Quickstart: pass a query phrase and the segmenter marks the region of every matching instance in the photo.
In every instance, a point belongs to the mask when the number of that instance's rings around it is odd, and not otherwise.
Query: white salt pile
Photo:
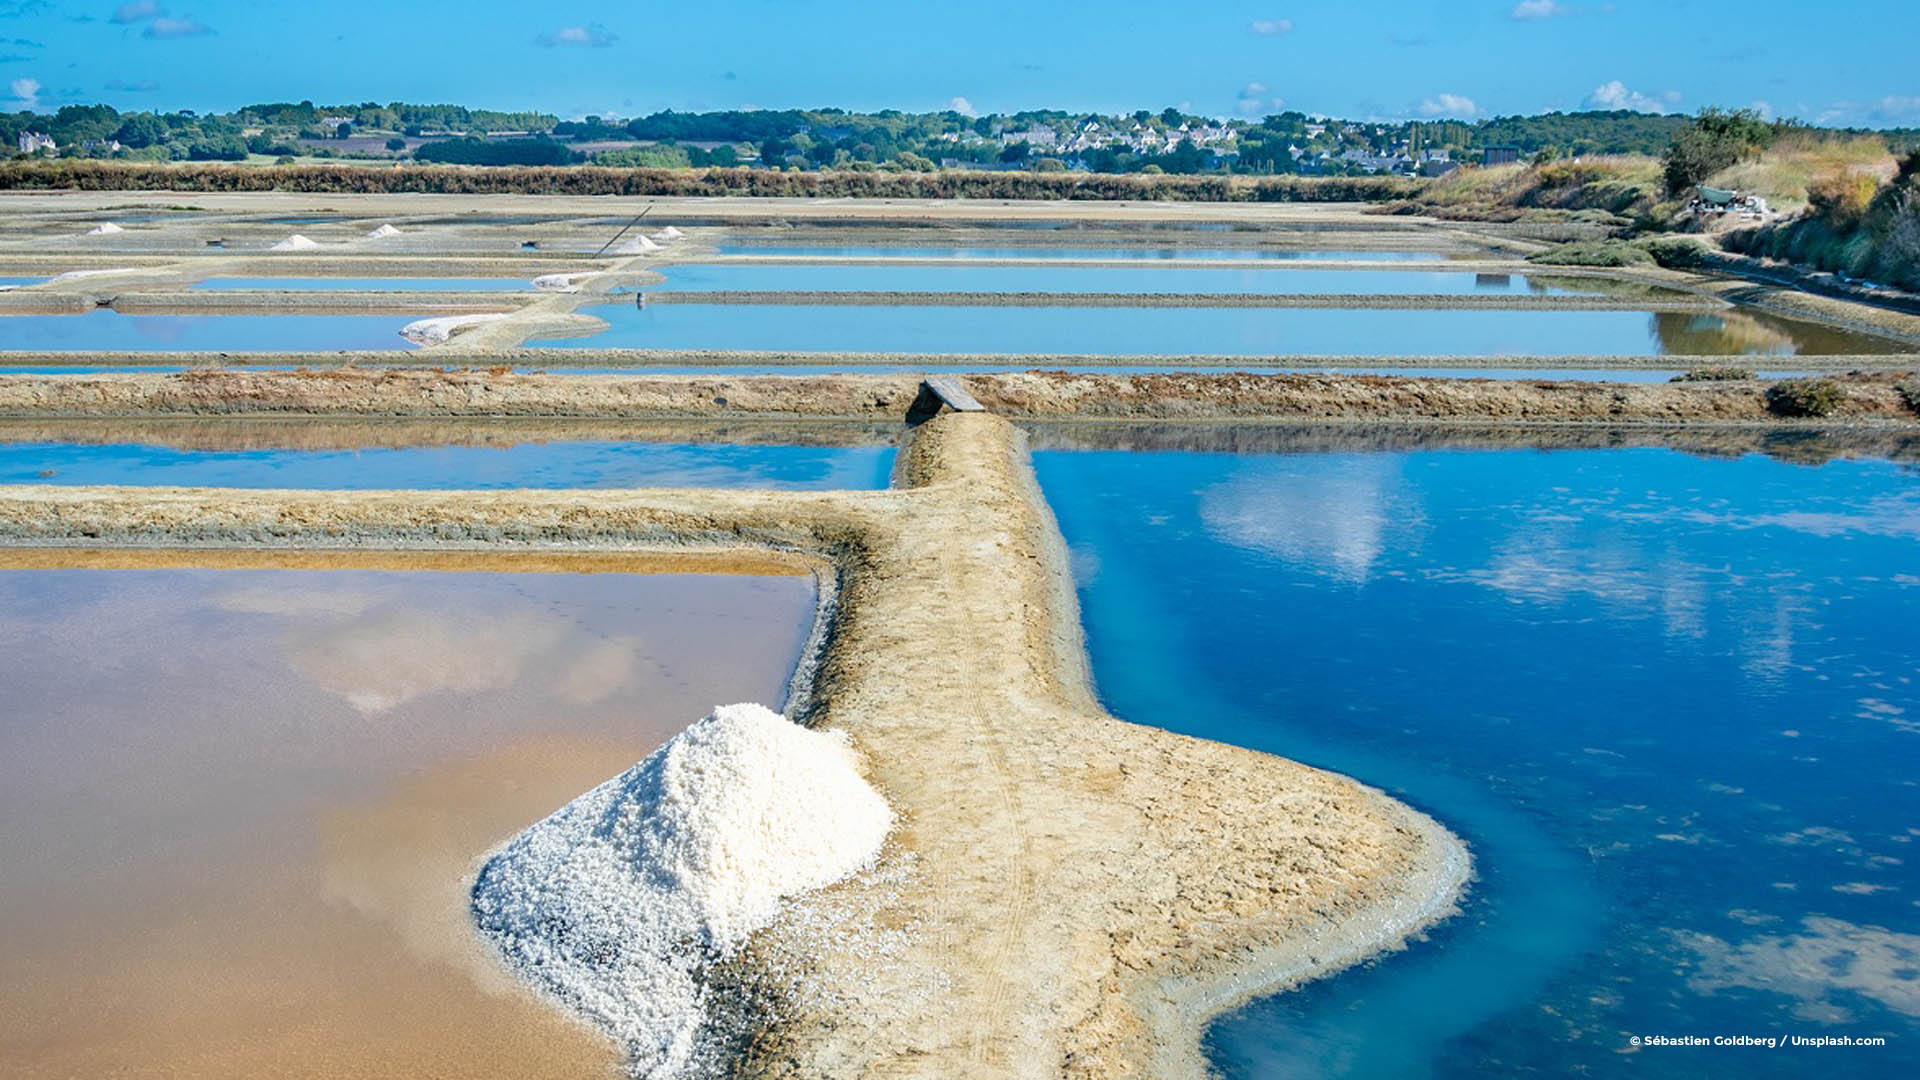
[[[509,313],[484,313],[477,314],[435,317],[415,321],[403,326],[399,332],[406,339],[420,345],[435,345],[445,343],[456,333],[474,326],[507,318]]]
[[[111,222],[106,222],[97,225],[87,231],[86,235],[108,235],[121,233],[125,231],[123,227]]]
[[[637,235],[612,250],[612,254],[623,255],[642,254],[660,250],[660,245],[644,235]]]
[[[670,232],[667,228],[654,233],[651,238],[656,242],[663,245],[671,243],[677,238],[677,232]]]
[[[660,230],[655,236],[667,239],[677,239],[684,235],[682,231],[673,226],[669,225]]]
[[[271,246],[268,250],[277,251],[308,251],[320,248],[320,244],[300,234],[294,234]]]
[[[892,823],[891,809],[862,776],[846,736],[801,728],[758,704],[720,706],[625,773],[580,797],[511,842],[482,867],[472,894],[476,922],[519,974],[618,1038],[637,1077],[675,1077],[696,1069],[710,999],[704,972],[777,916],[784,901],[843,879],[872,864]]]
[[[363,235],[368,238],[373,239],[382,239],[400,235],[401,231],[390,224],[384,223]]]
[[[600,271],[585,271],[548,274],[537,276],[530,281],[535,289],[543,291],[574,292],[579,290],[576,280],[592,276]]]

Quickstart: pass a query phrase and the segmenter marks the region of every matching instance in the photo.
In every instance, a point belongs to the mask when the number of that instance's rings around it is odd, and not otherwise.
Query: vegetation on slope
[[[1884,182],[1868,171],[1839,171],[1808,183],[1806,212],[1796,217],[1729,232],[1721,240],[1728,249],[1747,254],[1786,260],[1920,292],[1920,149],[1901,159],[1893,176]]]

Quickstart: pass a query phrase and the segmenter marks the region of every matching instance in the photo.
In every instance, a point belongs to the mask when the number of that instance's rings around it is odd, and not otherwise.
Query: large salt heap
[[[786,900],[848,877],[873,862],[893,821],[887,803],[863,778],[845,735],[805,729],[756,704],[719,707],[621,776],[588,792],[521,835],[485,863],[474,886],[472,907],[480,928],[522,976],[612,1034],[626,1049],[634,1076],[678,1077],[696,1066],[710,996],[702,972],[775,918]]]
[[[660,250],[660,245],[644,235],[637,235],[611,250],[611,254],[620,255],[630,255],[651,253]]]
[[[322,245],[301,234],[296,233],[270,246],[269,251],[309,251],[318,249]]]

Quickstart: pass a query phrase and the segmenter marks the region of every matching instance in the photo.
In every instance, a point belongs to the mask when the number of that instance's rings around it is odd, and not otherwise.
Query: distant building
[[[1459,163],[1443,158],[1432,158],[1420,162],[1418,171],[1421,176],[1430,177],[1437,177],[1447,175],[1461,168]]]
[[[1487,166],[1517,163],[1520,159],[1520,149],[1516,146],[1492,146],[1484,149],[1482,153],[1482,164]]]
[[[28,131],[21,133],[18,138],[19,152],[23,154],[34,154],[43,150],[52,153],[58,150],[57,143],[50,137],[41,133]]]

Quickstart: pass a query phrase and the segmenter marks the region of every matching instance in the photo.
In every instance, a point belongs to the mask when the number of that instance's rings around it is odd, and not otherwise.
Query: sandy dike
[[[695,419],[732,422],[796,418],[895,422],[914,406],[922,388],[920,375],[549,375],[477,370],[337,369],[275,372],[243,370],[0,376],[0,418],[290,417]],[[1029,371],[952,376],[991,411],[1010,418],[1104,420],[1440,420],[1515,423],[1884,425],[1910,427],[1920,422],[1899,388],[1912,374],[1834,376],[1844,395],[1832,414],[1818,421],[1788,421],[1770,413],[1765,398],[1770,379],[1722,382],[1637,383],[1320,374],[1168,373],[1106,374]]]
[[[1469,872],[1464,846],[1436,823],[1370,787],[1290,761],[1108,718],[1091,693],[1063,544],[1027,465],[1020,433],[996,416],[946,414],[923,424],[899,463],[900,489],[879,492],[789,493],[714,491],[443,493],[0,488],[0,537],[13,544],[90,546],[612,548],[652,545],[759,546],[821,554],[838,569],[838,599],[804,719],[850,733],[901,820],[880,867],[790,910],[721,973],[722,1021],[710,1035],[735,1076],[1200,1076],[1203,1019],[1251,994],[1337,969],[1387,947],[1448,913]]]

